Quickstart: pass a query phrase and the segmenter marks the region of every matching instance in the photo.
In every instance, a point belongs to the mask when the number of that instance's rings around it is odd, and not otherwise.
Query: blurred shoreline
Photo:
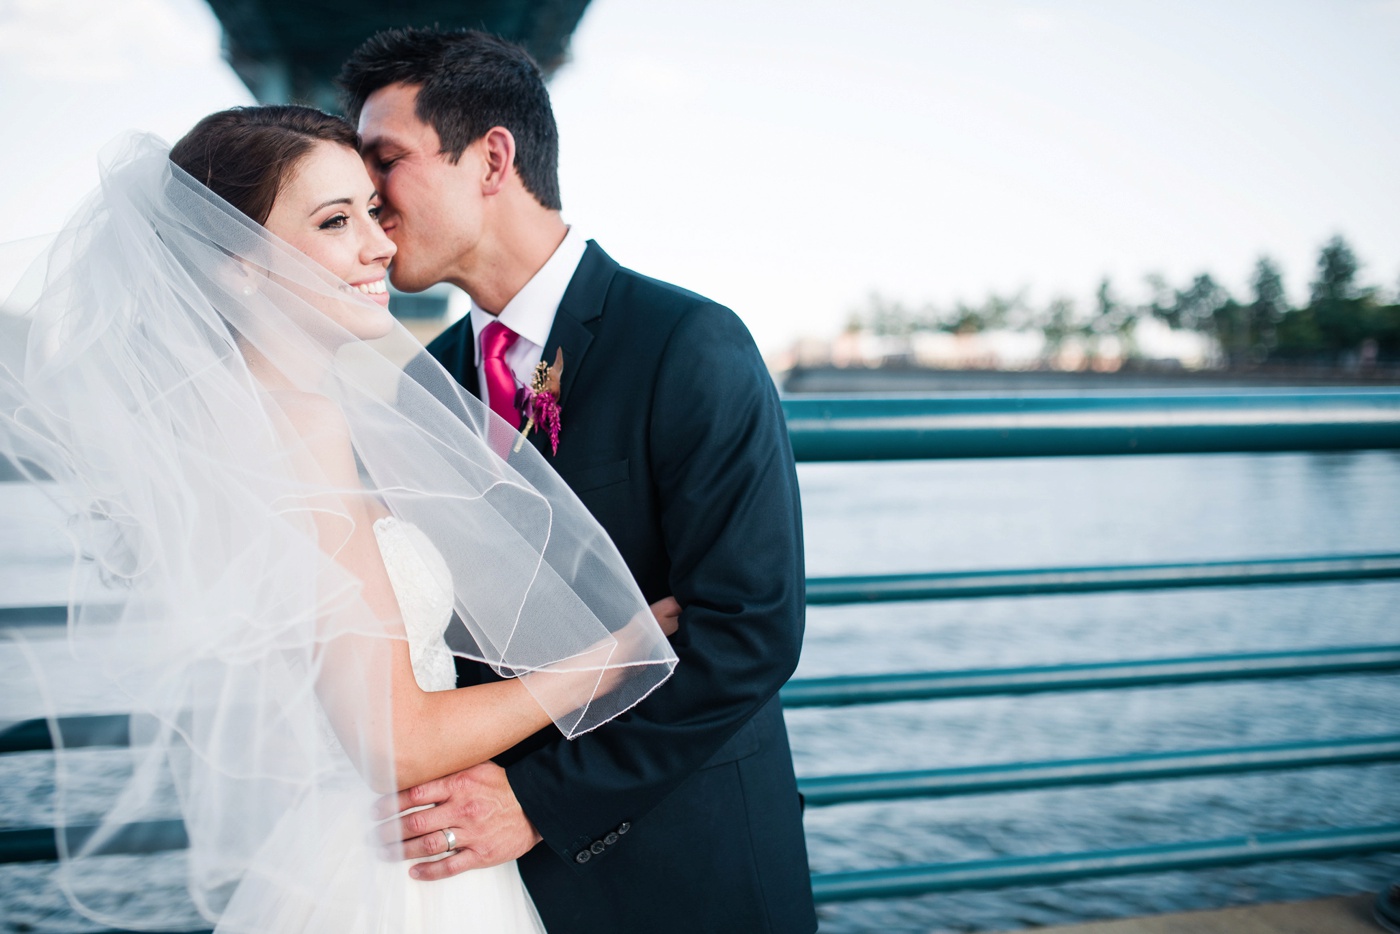
[[[900,365],[873,367],[821,366],[795,366],[774,374],[780,390],[787,394],[895,393],[899,394],[956,392],[979,393],[1056,392],[1207,391],[1242,391],[1299,387],[1311,389],[1386,388],[1400,387],[1400,367],[1374,367],[1362,370],[1299,366],[1274,366],[1243,369],[1192,370],[1162,367],[1125,367],[1115,372],[1040,370],[948,369]]]

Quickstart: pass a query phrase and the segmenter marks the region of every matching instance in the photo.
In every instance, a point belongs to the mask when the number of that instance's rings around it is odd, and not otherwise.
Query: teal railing
[[[1366,391],[1151,394],[998,398],[794,398],[784,402],[795,455],[803,462],[916,459],[1400,449],[1400,391]],[[794,679],[782,691],[784,706],[794,708],[1111,689],[1130,690],[1159,685],[1400,672],[1400,644],[1396,644],[1030,667]],[[811,807],[863,801],[999,793],[1074,786],[1400,761],[1400,735],[1378,735],[1256,746],[1235,746],[1092,758],[994,764],[919,771],[802,777],[798,782]],[[1041,884],[1119,875],[1400,850],[1400,824],[1148,845],[1115,850],[1042,854],[945,864],[901,866],[813,874],[818,902]],[[1400,554],[1365,554],[1103,567],[1072,567],[817,578],[807,580],[809,603],[823,605],[1208,587],[1400,579]],[[72,717],[58,724],[66,747],[125,745],[129,740],[125,716]],[[0,831],[0,862],[50,860],[57,853],[52,827]],[[184,847],[180,822],[160,821],[132,827],[122,845],[132,853]],[[50,727],[42,721],[27,721],[0,733],[0,753],[51,748]],[[12,608],[0,615],[35,622],[62,617],[60,607]],[[91,828],[66,829],[76,844]]]
[[[798,398],[784,402],[795,453],[799,462],[1400,449],[1400,391],[1268,392],[1230,395],[1210,394],[909,398]],[[1319,647],[1311,650],[982,670],[920,672],[792,680],[782,693],[785,707],[831,706],[1206,683],[1400,671],[1400,644],[1375,646]],[[1086,878],[1400,850],[1400,824],[1152,845],[1117,850],[1061,853],[814,874],[817,901],[896,897],[950,891],[1050,884]],[[882,799],[1000,793],[1085,785],[1400,761],[1400,736],[1386,735],[1262,746],[1240,746],[1099,758],[999,764],[909,772],[805,777],[798,784],[812,807]],[[808,580],[809,603],[823,605],[1208,587],[1336,582],[1400,578],[1400,553],[1101,567],[1073,567],[819,578]]]

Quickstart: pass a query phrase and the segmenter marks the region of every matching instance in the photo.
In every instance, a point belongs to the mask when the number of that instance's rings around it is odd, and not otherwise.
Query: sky
[[[1278,260],[1294,301],[1304,300],[1320,244],[1340,232],[1363,260],[1362,279],[1394,293],[1400,273],[1400,0],[1035,1],[1013,0],[836,3],[820,0],[592,0],[572,41],[571,59],[550,82],[560,133],[564,214],[624,264],[733,306],[769,354],[801,336],[831,336],[872,292],[912,304],[944,305],[1022,291],[1037,305],[1064,294],[1086,307],[1104,275],[1126,301],[1146,299],[1145,274],[1159,273],[1178,286],[1205,270],[1242,296],[1258,255]],[[11,132],[0,152],[0,243],[55,230],[96,180],[97,154],[117,133],[139,127],[173,141],[203,114],[252,99],[220,57],[218,24],[202,0],[0,0],[0,118]]]

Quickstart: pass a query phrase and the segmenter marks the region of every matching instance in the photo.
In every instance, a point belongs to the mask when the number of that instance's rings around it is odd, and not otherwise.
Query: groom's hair
[[[515,169],[523,184],[542,206],[556,211],[561,208],[558,178],[558,133],[547,91],[538,65],[523,48],[486,32],[407,28],[382,31],[369,38],[345,63],[338,79],[349,119],[356,124],[366,99],[376,91],[397,82],[417,87],[416,116],[436,130],[441,143],[441,152],[456,164],[466,147],[484,136],[491,127],[502,126],[511,132],[516,142]]]

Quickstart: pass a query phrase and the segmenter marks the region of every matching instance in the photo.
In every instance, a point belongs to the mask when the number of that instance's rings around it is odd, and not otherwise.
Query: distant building
[[[993,330],[958,333],[920,329],[906,336],[877,335],[863,330],[847,330],[831,338],[801,337],[788,349],[770,357],[769,369],[778,374],[796,368],[914,368],[969,371],[984,370],[1008,371],[1047,370],[1071,372],[1116,372],[1131,361],[1162,367],[1196,371],[1216,365],[1221,355],[1212,340],[1196,332],[1174,330],[1155,320],[1143,319],[1134,333],[1131,345],[1118,335],[1070,335],[1053,348],[1039,330]]]

